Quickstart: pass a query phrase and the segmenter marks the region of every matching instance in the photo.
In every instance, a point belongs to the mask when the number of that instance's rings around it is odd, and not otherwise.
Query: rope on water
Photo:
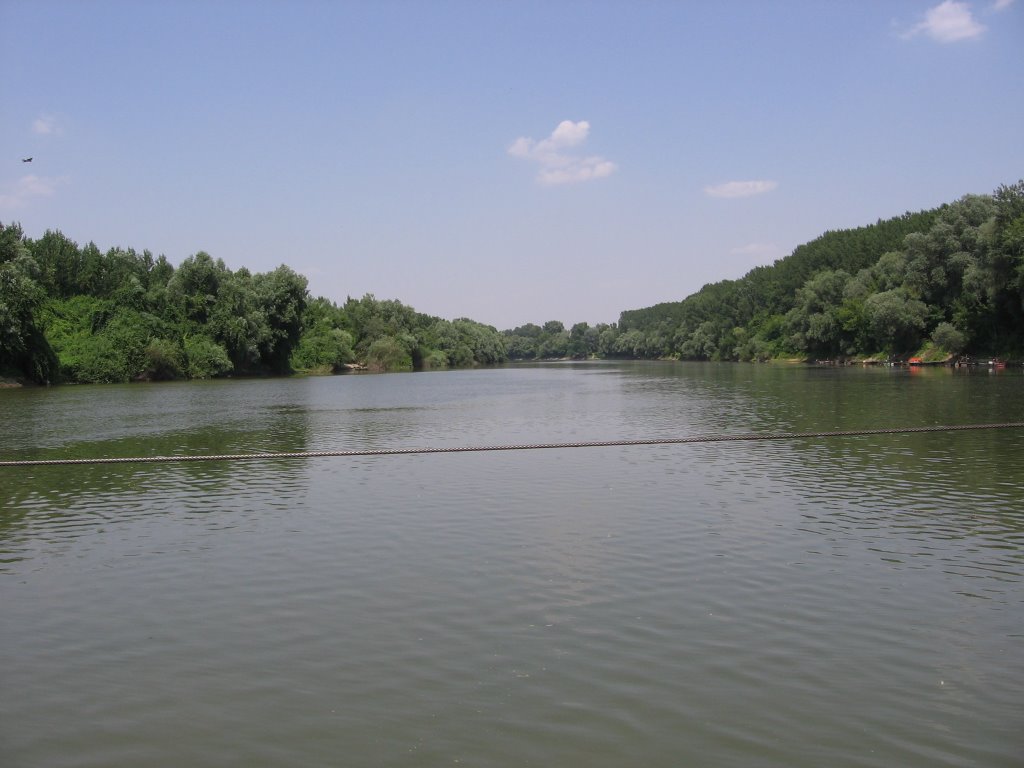
[[[473,446],[435,447],[253,453],[81,458],[77,459],[62,458],[25,460],[0,460],[0,467],[24,467],[66,465],[82,465],[265,460],[322,458],[327,457],[357,457],[531,450],[664,445],[749,441],[770,441],[859,436],[988,430],[1024,428],[1024,422],[908,427],[800,432],[778,432],[702,435],[670,438],[648,438],[642,439]]]

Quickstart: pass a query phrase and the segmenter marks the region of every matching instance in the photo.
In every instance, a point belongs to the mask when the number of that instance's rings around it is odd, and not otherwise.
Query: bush
[[[82,296],[64,300],[51,300],[46,304],[42,313],[46,335],[59,360],[62,377],[66,380],[85,383],[104,383],[128,381],[143,375],[147,362],[146,346],[161,326],[161,321],[151,314],[117,306],[110,301]]]
[[[186,338],[184,344],[188,375],[192,378],[202,379],[215,377],[232,371],[232,363],[224,347],[204,335],[197,335]]]
[[[956,327],[947,322],[942,322],[937,325],[933,332],[931,337],[933,342],[939,347],[954,355],[959,354],[966,346],[967,337],[964,333],[956,329]]]
[[[423,355],[422,364],[424,370],[439,370],[447,368],[449,364],[448,354],[443,351],[437,350],[429,350]]]
[[[377,372],[408,370],[412,370],[412,358],[410,353],[398,339],[390,336],[385,336],[374,341],[367,350],[366,363],[368,368]]]
[[[170,339],[155,338],[150,341],[145,350],[146,361],[144,375],[148,378],[155,380],[169,380],[181,377],[184,373],[185,367],[184,353],[180,345]]]
[[[353,359],[352,338],[350,334],[340,329],[318,326],[302,336],[290,359],[290,364],[293,369],[306,371],[325,370],[336,372]]]

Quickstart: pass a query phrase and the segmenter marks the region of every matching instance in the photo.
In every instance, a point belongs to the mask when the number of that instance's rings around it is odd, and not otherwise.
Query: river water
[[[215,463],[0,468],[0,762],[10,768],[81,766],[1020,766],[1024,754],[1024,429],[757,442]],[[0,390],[1,458],[82,457],[480,445],[1024,421],[1024,378],[1019,371],[849,369],[740,365],[587,363],[417,374]]]

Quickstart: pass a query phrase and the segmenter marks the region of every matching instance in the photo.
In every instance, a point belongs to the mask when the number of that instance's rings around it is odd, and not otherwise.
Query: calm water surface
[[[0,753],[3,766],[924,766],[1020,766],[1024,750],[1024,429],[773,442],[197,464],[0,469]],[[1019,373],[679,364],[569,364],[444,373],[0,391],[2,458],[82,457],[554,442],[737,432],[846,429],[1024,420],[1024,376]]]

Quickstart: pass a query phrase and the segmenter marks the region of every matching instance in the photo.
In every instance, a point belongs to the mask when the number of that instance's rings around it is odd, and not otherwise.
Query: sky
[[[57,229],[76,242],[162,253],[175,265],[199,251],[258,273],[286,264],[307,277],[311,293],[339,303],[371,293],[447,319],[468,317],[506,330],[529,322],[616,322],[621,311],[681,300],[707,283],[739,278],[827,231],[854,227],[993,190],[1024,178],[1024,0],[611,1],[525,0],[314,1],[152,0],[145,2],[0,0],[0,223],[19,223],[31,239]]]

